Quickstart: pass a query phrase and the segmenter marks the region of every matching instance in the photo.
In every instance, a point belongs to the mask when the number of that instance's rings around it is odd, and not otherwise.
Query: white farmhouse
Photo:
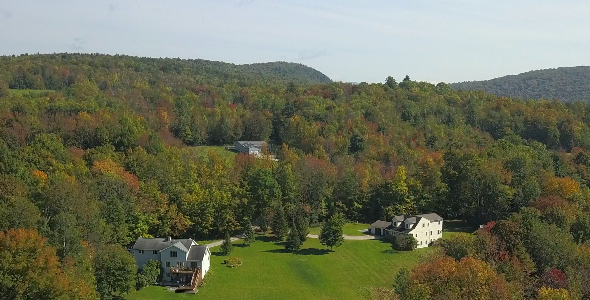
[[[436,240],[442,238],[443,226],[443,218],[435,213],[428,213],[430,214],[414,215],[402,215],[393,217],[391,222],[378,220],[372,224],[370,228],[371,234],[387,237],[395,237],[402,234],[412,235],[418,242],[417,248],[421,248],[426,247]]]
[[[263,141],[237,141],[234,146],[236,151],[247,154],[252,155],[259,155],[263,153],[266,149],[267,147],[267,143]]]
[[[162,278],[163,283],[181,286],[194,286],[196,289],[196,285],[205,276],[210,267],[210,260],[211,252],[207,245],[198,245],[193,239],[174,239],[169,237],[165,238],[138,238],[132,248],[136,263],[138,269],[142,269],[145,264],[152,260],[159,261],[161,266]]]

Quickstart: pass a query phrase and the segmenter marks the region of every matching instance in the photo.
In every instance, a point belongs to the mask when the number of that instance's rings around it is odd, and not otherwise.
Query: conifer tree
[[[272,227],[273,234],[277,237],[278,240],[283,240],[283,239],[288,232],[288,227],[283,207],[280,204],[275,207],[273,216]]]
[[[296,226],[293,225],[291,228],[286,240],[285,248],[290,251],[294,252],[298,251],[301,247],[302,243],[300,239],[299,238],[299,234],[297,230]]]
[[[301,210],[296,214],[295,219],[295,227],[297,230],[301,243],[305,242],[309,233],[309,223],[308,218],[303,214],[305,213]]]
[[[243,226],[244,234],[243,232],[244,237],[243,241],[245,246],[248,246],[255,241],[255,234],[251,223],[249,219],[246,219]]]
[[[225,256],[230,256],[228,255],[232,252],[233,248],[230,237],[229,232],[226,232],[225,240],[224,241],[221,246],[221,254]]]

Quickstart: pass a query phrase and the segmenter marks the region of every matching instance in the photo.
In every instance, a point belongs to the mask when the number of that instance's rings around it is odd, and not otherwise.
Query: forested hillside
[[[455,83],[449,85],[456,90],[480,90],[500,96],[517,97],[525,99],[545,99],[552,100],[556,99],[565,102],[579,101],[590,102],[590,67],[586,66],[581,66],[577,67],[561,67],[561,68],[532,71],[516,75],[506,76],[490,80]]]
[[[332,82],[327,76],[316,70],[301,64],[282,62],[275,62],[241,65],[198,59],[149,58],[118,55],[84,54],[48,54],[40,55],[0,56],[0,79],[9,84],[10,88],[19,89],[45,89],[60,90],[69,87],[78,76],[92,77],[101,90],[125,87],[130,88],[129,83],[139,79],[153,83],[157,82],[171,86],[188,83],[183,81],[187,81],[218,84],[233,82],[240,84],[254,80],[262,82],[292,82],[304,84],[325,83]]]
[[[0,231],[0,294],[30,300],[46,294],[50,299],[111,299],[134,288],[134,266],[123,248],[140,236],[163,236],[207,238],[242,232],[244,224],[255,223],[266,229],[279,214],[314,225],[340,212],[349,220],[371,222],[401,214],[436,212],[446,219],[460,219],[476,225],[488,224],[478,235],[447,242],[439,259],[429,260],[412,272],[399,273],[398,295],[421,293],[427,299],[488,299],[478,294],[498,295],[497,299],[518,299],[557,294],[590,298],[590,248],[587,244],[590,236],[590,106],[580,103],[517,100],[476,91],[455,91],[443,83],[436,85],[406,79],[399,83],[389,77],[385,84],[309,84],[231,75],[206,68],[198,72],[184,61],[95,55],[12,56],[1,58],[0,107]],[[238,154],[234,160],[213,151],[203,156],[195,145],[229,145],[237,140],[266,140],[276,145],[278,162]],[[123,278],[113,284],[112,273]],[[482,287],[472,291],[461,285]],[[436,278],[449,278],[446,284]]]

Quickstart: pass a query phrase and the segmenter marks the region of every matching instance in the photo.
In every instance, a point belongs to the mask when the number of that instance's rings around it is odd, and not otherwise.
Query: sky
[[[590,0],[531,1],[527,0],[367,0],[361,1],[261,0],[30,0],[0,0],[0,55],[71,52],[121,54],[137,56],[197,58],[241,64],[274,61],[285,61],[301,63],[317,69],[336,81],[357,82],[383,82],[388,75],[400,80],[408,74],[413,80],[436,82],[454,82],[489,79],[533,70],[569,66],[590,65]]]

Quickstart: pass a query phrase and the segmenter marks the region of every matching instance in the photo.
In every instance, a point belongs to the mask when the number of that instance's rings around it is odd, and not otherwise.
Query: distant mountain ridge
[[[564,67],[532,71],[527,72],[516,75],[510,75],[489,80],[454,83],[449,85],[456,90],[480,90],[500,96],[519,97],[525,99],[546,99],[551,100],[556,99],[565,102],[580,101],[590,103],[590,66],[578,66],[576,67]]]
[[[125,75],[128,81],[132,78],[145,80],[153,82],[164,80],[170,82],[175,82],[179,80],[195,80],[202,83],[235,82],[242,84],[257,82],[270,83],[322,84],[333,82],[329,77],[317,70],[299,63],[293,63],[281,61],[238,65],[224,62],[199,59],[159,58],[141,57],[121,55],[60,53],[58,54],[42,54],[11,56],[0,56],[0,80],[5,80],[13,89],[60,89],[70,84],[72,80],[62,78],[65,76],[74,77],[82,75],[94,78],[94,74],[112,74]]]

